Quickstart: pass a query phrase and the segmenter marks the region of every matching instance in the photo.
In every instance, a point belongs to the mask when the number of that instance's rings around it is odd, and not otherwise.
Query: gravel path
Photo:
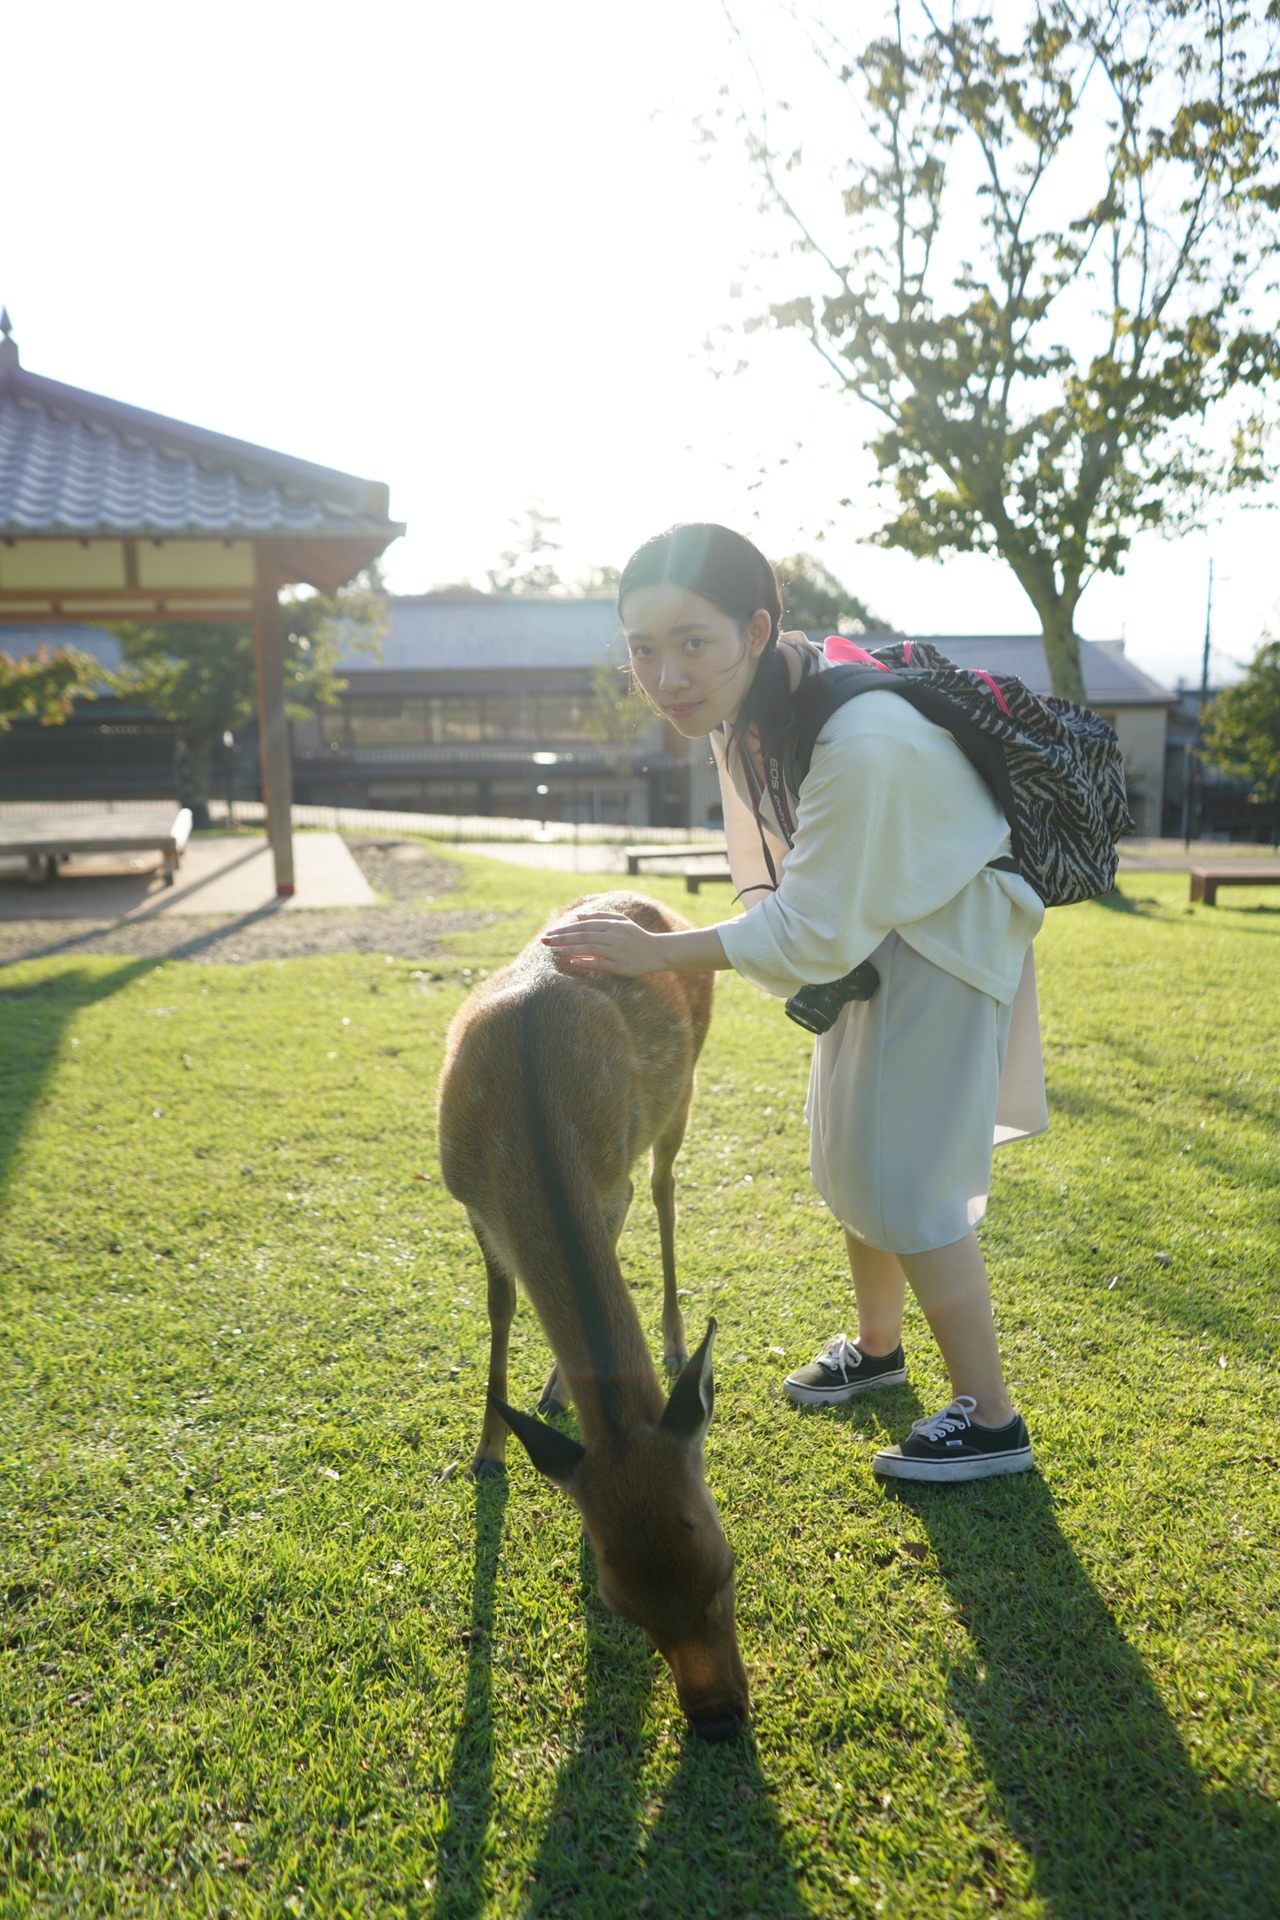
[[[490,912],[468,912],[442,904],[458,882],[458,870],[420,843],[346,836],[346,844],[381,902],[373,907],[312,911],[273,904],[246,915],[168,915],[161,911],[128,920],[93,921],[29,920],[0,925],[0,963],[48,955],[84,953],[186,959],[207,963],[235,963],[337,952],[384,952],[411,959],[441,954],[440,935],[495,924],[507,916]]]

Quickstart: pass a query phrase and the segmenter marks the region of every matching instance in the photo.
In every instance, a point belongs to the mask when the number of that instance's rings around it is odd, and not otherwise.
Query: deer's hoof
[[[545,1390],[536,1404],[536,1411],[545,1418],[561,1414],[567,1411],[567,1404],[559,1399],[554,1393]]]
[[[664,1354],[664,1368],[670,1374],[679,1374],[687,1364],[689,1356],[687,1352],[679,1352],[674,1354]]]
[[[499,1478],[505,1474],[505,1464],[500,1461],[477,1455],[473,1460],[470,1471],[473,1479],[480,1481]]]

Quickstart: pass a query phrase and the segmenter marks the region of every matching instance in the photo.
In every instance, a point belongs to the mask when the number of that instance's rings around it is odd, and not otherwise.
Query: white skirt
[[[806,1110],[811,1132],[811,1173],[817,1189],[838,1220],[858,1239],[899,1255],[929,1251],[961,1240],[986,1212],[993,1145],[1044,1131],[1048,1126],[1032,950],[1029,946],[1015,1000],[1005,1006],[926,960],[894,933],[872,955],[881,983],[871,1001],[849,1003],[815,1046]]]

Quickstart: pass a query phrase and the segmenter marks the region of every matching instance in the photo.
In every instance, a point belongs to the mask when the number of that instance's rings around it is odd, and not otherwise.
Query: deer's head
[[[733,1558],[704,1475],[703,1446],[714,1402],[711,1352],[716,1328],[712,1319],[704,1339],[679,1376],[660,1418],[582,1445],[536,1418],[494,1402],[540,1472],[564,1489],[577,1504],[597,1560],[599,1596],[611,1610],[641,1627],[662,1653],[671,1668],[681,1706],[695,1731],[708,1740],[728,1739],[740,1729],[749,1708],[749,1689],[736,1635]]]

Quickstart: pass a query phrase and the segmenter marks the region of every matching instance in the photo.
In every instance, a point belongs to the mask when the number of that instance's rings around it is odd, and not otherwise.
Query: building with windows
[[[625,652],[611,596],[503,596],[453,589],[389,600],[386,631],[377,657],[354,649],[341,665],[347,684],[338,704],[291,722],[294,793],[303,803],[644,826],[719,827],[719,788],[708,748],[664,725],[636,695],[626,696]],[[172,792],[173,731],[149,716],[103,701],[84,706],[63,729],[21,723],[0,737],[0,798],[146,795]],[[1160,834],[1165,790],[1167,717],[1177,698],[1128,660],[1122,642],[1081,642],[1087,698],[1119,732],[1138,833]],[[1050,690],[1040,636],[926,636],[959,665],[1017,675],[1036,692]],[[80,645],[113,665],[119,651],[108,633],[48,627],[9,639]],[[214,769],[213,792],[232,779],[238,793],[255,790],[254,743],[247,729],[225,767]]]
[[[626,695],[625,653],[611,596],[496,596],[462,589],[392,599],[378,659],[355,651],[340,664],[348,685],[338,705],[293,726],[295,789],[300,800],[330,804],[644,826],[688,824],[689,744],[658,720],[638,697]]]

